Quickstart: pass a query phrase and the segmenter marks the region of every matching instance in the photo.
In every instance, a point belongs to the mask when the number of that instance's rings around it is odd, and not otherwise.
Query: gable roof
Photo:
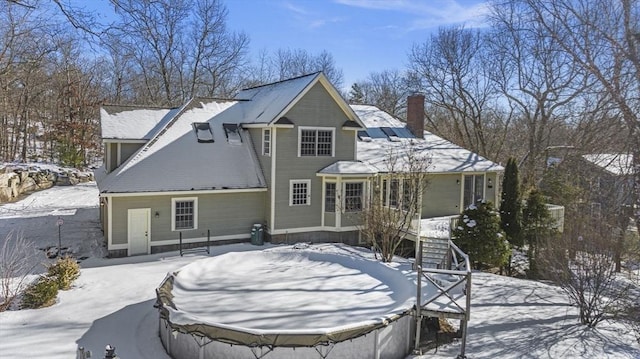
[[[360,126],[364,126],[357,116],[320,71],[312,74],[243,90],[232,100],[201,98],[192,99],[180,108],[175,109],[107,107],[101,108],[101,121],[107,130],[102,132],[105,140],[105,133],[115,139],[131,138],[149,140],[140,149],[118,168],[104,177],[98,184],[102,193],[125,193],[233,189],[266,188],[266,183],[247,131],[241,129],[242,125],[291,125],[282,117],[315,85],[320,83],[336,101],[350,120]]]
[[[317,83],[321,83],[349,119],[364,127],[357,116],[322,72],[318,72],[290,79],[242,90],[233,98],[238,101],[242,101],[242,124],[266,124],[270,125],[274,124],[282,118],[290,108],[312,88]]]
[[[582,155],[585,160],[599,167],[613,175],[617,176],[628,175],[632,173],[633,165],[633,154],[587,154],[589,155]]]
[[[186,105],[146,144],[127,161],[103,179],[99,184],[101,193],[129,193],[148,192],[262,188],[267,186],[257,161],[251,141],[245,130],[239,130],[240,142],[227,140],[227,136],[223,127],[226,116],[218,116],[237,105],[238,101],[229,101],[210,99],[193,99]],[[199,142],[192,123],[208,123],[211,130],[213,142]]]
[[[426,155],[432,160],[427,172],[435,173],[482,172],[492,172],[505,170],[502,166],[479,155],[452,143],[427,131],[424,131],[424,139],[416,138],[406,126],[406,124],[374,106],[368,105],[350,105],[366,126],[366,136],[366,140],[361,139],[357,143],[357,159],[376,167],[381,172],[389,171],[387,160],[391,152],[397,155],[399,161],[403,158],[402,154],[408,152],[410,148]],[[402,168],[402,162],[397,165]]]

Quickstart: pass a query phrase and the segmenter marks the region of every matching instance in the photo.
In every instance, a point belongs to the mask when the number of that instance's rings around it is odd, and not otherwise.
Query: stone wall
[[[33,166],[26,164],[14,165],[0,164],[0,203],[4,203],[14,201],[21,195],[49,188],[55,185],[74,185],[83,182],[94,181],[93,174],[89,172],[84,172],[73,169],[56,168],[55,166],[48,165],[44,167],[40,166]]]

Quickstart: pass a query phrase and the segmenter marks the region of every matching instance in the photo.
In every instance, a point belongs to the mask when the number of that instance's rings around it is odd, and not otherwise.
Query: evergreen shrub
[[[21,305],[22,308],[30,309],[34,309],[46,307],[53,305],[55,303],[58,292],[58,284],[55,278],[47,276],[40,276],[36,282],[30,285],[24,292]]]
[[[70,289],[73,282],[79,277],[80,273],[80,269],[79,265],[73,258],[69,257],[59,258],[56,263],[48,267],[48,276],[52,278],[56,281],[58,285],[58,289],[62,290],[66,290]]]

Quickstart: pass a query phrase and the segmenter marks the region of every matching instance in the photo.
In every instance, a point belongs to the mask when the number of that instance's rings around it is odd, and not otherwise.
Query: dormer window
[[[223,124],[223,127],[228,143],[238,145],[242,144],[242,140],[240,134],[240,127],[236,124]]]
[[[213,143],[214,141],[213,135],[212,131],[208,122],[204,122],[200,123],[192,123],[198,142],[201,143]]]

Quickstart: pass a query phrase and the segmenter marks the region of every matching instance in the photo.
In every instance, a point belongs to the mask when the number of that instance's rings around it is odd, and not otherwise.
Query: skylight
[[[240,127],[236,124],[223,124],[223,129],[224,127],[226,138],[227,136],[227,141],[231,144],[239,145],[242,144],[242,139],[240,135]]]
[[[387,136],[389,140],[393,142],[397,142],[401,140],[400,139],[392,128],[388,127],[381,127],[381,129]]]
[[[370,136],[366,130],[362,130],[358,131],[358,137],[361,141],[366,142],[371,142],[372,140],[371,136]]]
[[[213,135],[212,131],[208,122],[197,122],[192,124],[197,138],[198,143],[213,143],[214,141]]]

